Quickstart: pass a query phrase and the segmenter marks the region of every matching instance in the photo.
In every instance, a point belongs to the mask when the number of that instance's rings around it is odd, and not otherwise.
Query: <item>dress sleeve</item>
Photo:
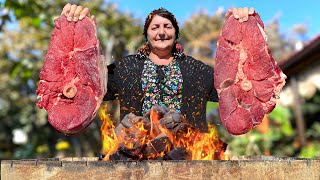
[[[214,86],[214,84],[212,84],[211,91],[209,93],[208,101],[218,102],[219,100],[219,98],[216,90]]]
[[[210,89],[209,94],[208,101],[218,102],[219,100],[219,98],[216,90],[214,84],[214,77],[212,80],[211,86],[210,84]],[[210,67],[210,71],[211,73],[209,74],[212,74],[212,78],[214,74],[214,68],[212,67]]]
[[[115,74],[115,70],[116,66],[115,64],[111,64],[107,66],[108,70],[108,77],[107,88],[107,92],[103,99],[105,101],[113,100],[118,98],[118,90],[117,86],[118,84],[116,83]]]

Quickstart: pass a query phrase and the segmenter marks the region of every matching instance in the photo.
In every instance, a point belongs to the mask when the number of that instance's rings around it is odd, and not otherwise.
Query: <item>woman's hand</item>
[[[72,4],[72,5],[69,3],[65,5],[61,14],[61,15],[64,14],[67,18],[68,21],[72,21],[77,22],[78,20],[82,20],[83,18],[87,16],[90,17],[90,12],[88,8],[76,5],[77,4]],[[91,19],[95,21],[95,17],[93,16],[91,16]]]
[[[244,22],[248,20],[248,16],[254,14],[255,10],[252,7],[249,9],[246,7],[242,8],[230,8],[226,14],[225,17],[227,20],[232,14],[234,17],[234,18],[238,19],[239,22]]]

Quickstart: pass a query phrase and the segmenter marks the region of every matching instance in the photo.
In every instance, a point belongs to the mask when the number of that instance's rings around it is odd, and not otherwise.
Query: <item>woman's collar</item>
[[[174,59],[177,60],[181,60],[185,59],[182,57],[185,57],[185,54],[183,52],[176,52],[172,53]],[[137,58],[139,58],[139,60],[144,60],[150,57],[149,56],[149,55],[145,53],[138,52],[136,55]]]

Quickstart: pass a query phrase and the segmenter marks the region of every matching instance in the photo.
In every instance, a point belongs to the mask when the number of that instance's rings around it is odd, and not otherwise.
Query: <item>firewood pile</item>
[[[187,119],[175,110],[163,106],[155,105],[151,109],[144,117],[135,115],[131,113],[125,116],[117,127],[113,126],[110,119],[100,115],[103,121],[101,131],[104,155],[100,158],[103,160],[148,160],[152,159],[161,160],[184,160],[207,159],[225,159],[224,153],[226,149],[227,145],[217,137],[217,131],[213,128],[207,133],[202,133],[187,123]]]

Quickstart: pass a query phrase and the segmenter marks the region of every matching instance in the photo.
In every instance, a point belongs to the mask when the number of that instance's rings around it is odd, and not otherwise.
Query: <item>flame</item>
[[[200,131],[193,128],[191,126],[187,128],[187,132],[177,135],[173,135],[168,129],[164,128],[160,125],[159,118],[151,112],[150,115],[150,128],[145,127],[145,123],[141,122],[136,122],[132,128],[116,128],[109,114],[106,113],[107,105],[102,105],[99,114],[102,121],[101,131],[102,143],[102,152],[106,155],[103,160],[109,160],[110,156],[117,151],[120,146],[130,149],[135,149],[146,145],[152,152],[145,158],[152,159],[165,156],[173,148],[184,147],[190,156],[189,160],[212,160],[216,159],[221,160],[227,160],[230,158],[225,154],[226,144],[219,139],[217,130],[214,125],[209,125],[209,129],[208,133],[201,133]],[[161,152],[157,152],[157,151],[153,144],[153,139],[162,137],[169,138],[163,140],[165,146]]]
[[[116,134],[114,130],[115,127],[113,122],[110,117],[110,115],[106,113],[107,111],[107,105],[102,105],[99,112],[100,119],[102,120],[102,124],[100,129],[102,141],[102,150],[105,154],[106,152],[106,158],[109,158],[110,155],[117,150],[118,146],[118,139]]]
[[[216,159],[223,160],[228,160],[229,158],[224,154],[226,146],[219,138],[215,126],[209,124],[208,131],[208,133],[202,133],[196,130],[189,128],[187,133],[183,138],[179,138],[176,143],[177,146],[186,147],[187,151],[191,152],[192,156],[191,160],[212,160]]]

